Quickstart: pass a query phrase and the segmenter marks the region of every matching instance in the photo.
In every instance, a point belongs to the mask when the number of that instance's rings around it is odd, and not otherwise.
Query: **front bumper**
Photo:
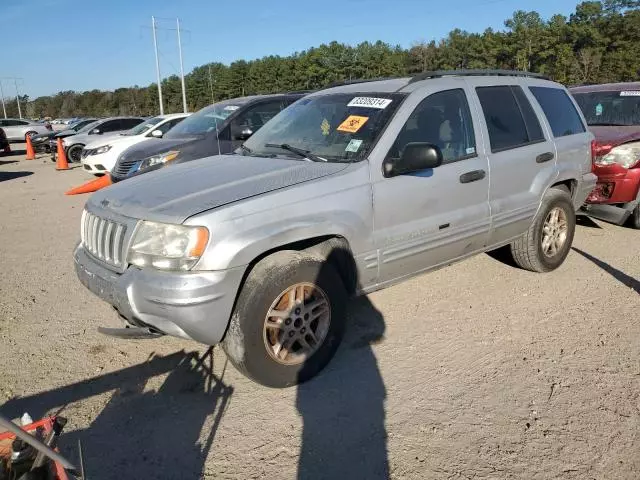
[[[100,298],[112,305],[129,324],[138,327],[150,328],[155,331],[177,337],[189,339],[208,345],[215,345],[221,341],[226,330],[244,271],[243,267],[221,271],[197,272],[166,272],[130,267],[121,274],[109,270],[95,262],[79,243],[74,252],[74,260],[77,275],[82,284]]]
[[[576,191],[574,192],[573,199],[574,207],[576,211],[582,206],[589,195],[595,187],[597,182],[597,176],[592,173],[587,173],[582,175],[582,178],[577,187]]]

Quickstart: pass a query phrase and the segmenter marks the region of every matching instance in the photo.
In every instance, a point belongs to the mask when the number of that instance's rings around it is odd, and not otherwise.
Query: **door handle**
[[[474,170],[476,171],[471,171],[463,174],[459,177],[460,183],[469,183],[483,179],[486,175],[486,172],[483,170]]]
[[[536,158],[536,162],[539,163],[544,163],[554,159],[555,155],[551,152],[547,152],[539,155]]]

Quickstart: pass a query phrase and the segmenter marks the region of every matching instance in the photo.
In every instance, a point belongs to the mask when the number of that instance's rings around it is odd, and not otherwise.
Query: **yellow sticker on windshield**
[[[324,136],[328,136],[330,132],[330,125],[326,118],[325,118],[321,124],[320,128],[321,128],[322,133]]]
[[[355,133],[368,121],[369,117],[358,116],[354,115],[350,115],[343,123],[338,126],[337,131],[349,133]]]

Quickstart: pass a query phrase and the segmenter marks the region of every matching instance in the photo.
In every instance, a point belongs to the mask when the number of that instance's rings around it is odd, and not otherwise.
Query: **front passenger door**
[[[379,256],[379,278],[381,284],[395,282],[403,277],[429,269],[482,249],[486,243],[490,226],[490,216],[488,200],[489,184],[488,159],[478,154],[475,130],[465,90],[461,88],[434,93],[422,100],[411,114],[396,139],[387,156],[389,161],[399,158],[407,143],[422,142],[434,144],[443,151],[444,163],[436,168],[410,174],[381,179],[373,183],[374,209],[374,239]]]

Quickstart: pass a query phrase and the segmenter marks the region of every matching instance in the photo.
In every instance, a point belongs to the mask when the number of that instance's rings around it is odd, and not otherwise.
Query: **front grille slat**
[[[81,241],[86,250],[93,256],[107,264],[119,268],[123,268],[126,226],[123,224],[104,218],[98,216],[87,211],[82,214],[81,227]]]

